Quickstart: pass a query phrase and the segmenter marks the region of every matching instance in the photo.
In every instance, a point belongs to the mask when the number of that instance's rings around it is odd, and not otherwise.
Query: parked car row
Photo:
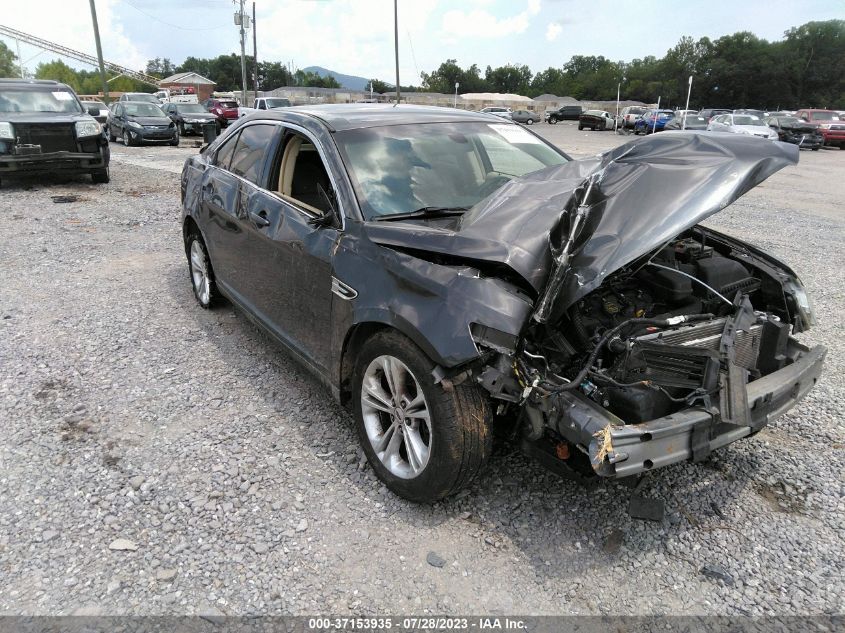
[[[845,113],[832,110],[810,109],[768,112],[756,109],[735,109],[705,108],[698,112],[690,110],[649,109],[626,106],[615,123],[620,130],[632,130],[636,134],[649,134],[665,130],[694,130],[745,134],[795,144],[802,148],[817,150],[825,145],[845,148]],[[591,111],[580,116],[579,128],[603,129],[589,124]]]

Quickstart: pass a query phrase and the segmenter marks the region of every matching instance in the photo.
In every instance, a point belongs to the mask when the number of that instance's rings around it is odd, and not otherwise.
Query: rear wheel
[[[195,297],[202,308],[208,309],[214,306],[219,300],[220,296],[216,284],[212,267],[203,238],[194,230],[188,236],[186,240],[186,249],[188,258],[189,270],[192,286]]]
[[[489,402],[476,385],[458,385],[445,388],[442,383],[435,385],[432,375],[435,365],[412,341],[394,330],[378,334],[365,343],[357,359],[353,380],[353,404],[360,441],[374,472],[393,492],[411,501],[430,503],[456,492],[468,484],[478,473],[490,455],[492,447]]]

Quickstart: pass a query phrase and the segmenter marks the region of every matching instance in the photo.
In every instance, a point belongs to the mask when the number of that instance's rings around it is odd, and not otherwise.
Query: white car
[[[760,118],[754,115],[738,114],[721,114],[710,119],[707,127],[707,131],[736,133],[756,136],[772,140],[778,140],[778,135],[776,131],[772,129]]]
[[[512,112],[511,108],[503,107],[486,107],[482,109],[481,108],[480,112],[494,115],[503,118],[508,119],[512,119]]]

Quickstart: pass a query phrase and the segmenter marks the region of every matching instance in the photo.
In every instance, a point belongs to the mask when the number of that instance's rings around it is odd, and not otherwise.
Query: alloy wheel
[[[198,239],[194,239],[191,245],[190,252],[190,264],[192,280],[196,294],[202,304],[208,304],[211,298],[210,281],[207,264],[207,260],[205,251],[201,243]]]
[[[382,355],[373,359],[365,371],[361,387],[361,404],[363,421],[367,436],[376,455],[383,465],[396,477],[411,479],[421,474],[428,464],[432,445],[430,410],[421,386],[409,368],[401,360],[389,355]]]

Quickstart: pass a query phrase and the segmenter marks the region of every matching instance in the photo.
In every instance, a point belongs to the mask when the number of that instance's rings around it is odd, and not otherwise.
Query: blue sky
[[[399,0],[400,66],[402,84],[419,83],[419,71],[431,71],[447,58],[455,58],[464,67],[476,62],[481,68],[512,63],[528,64],[534,71],[561,65],[574,54],[601,55],[618,61],[649,55],[661,56],[683,36],[715,38],[745,29],[769,40],[779,40],[786,29],[814,20],[845,19],[845,4],[842,0],[760,1],[709,0],[705,2],[653,0],[626,2],[618,0]],[[393,79],[393,0],[256,0],[259,59],[292,62],[297,67],[320,65],[341,72],[389,80]],[[233,22],[234,5],[231,0],[97,0],[105,58],[133,67],[142,67],[147,59],[159,56],[181,63],[186,56],[209,57],[239,50],[238,34]],[[88,5],[84,0],[28,0],[4,16],[4,24],[93,54],[94,48]],[[55,56],[23,45],[20,55],[30,68]]]

